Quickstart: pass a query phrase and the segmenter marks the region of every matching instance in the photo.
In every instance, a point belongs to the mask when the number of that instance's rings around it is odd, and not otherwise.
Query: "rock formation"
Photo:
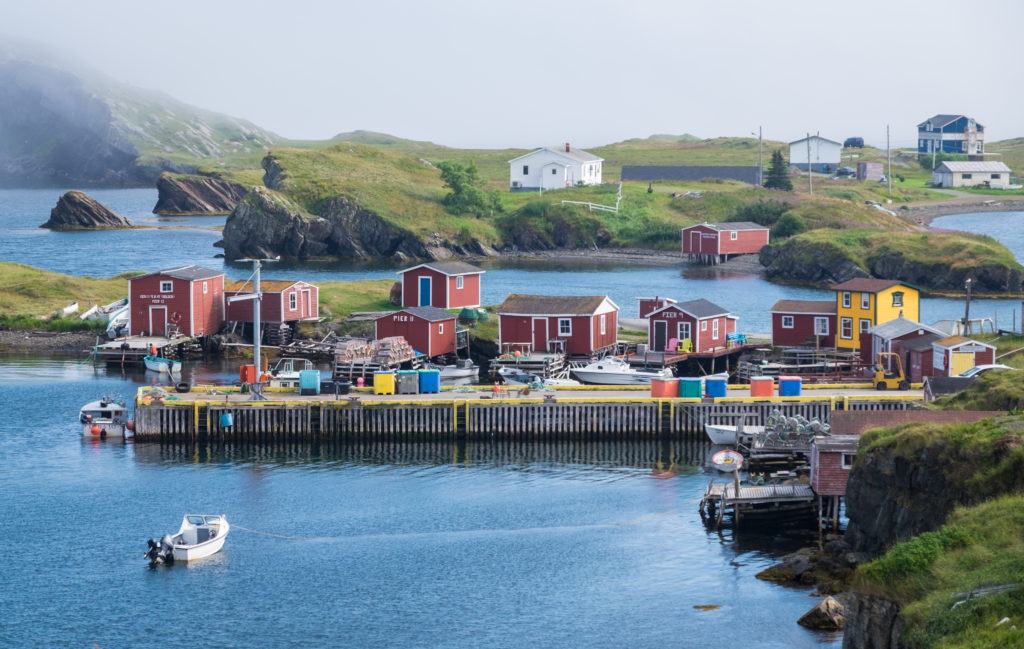
[[[51,211],[49,220],[39,227],[55,230],[81,230],[130,228],[134,226],[129,219],[115,213],[81,191],[68,191],[59,199],[57,204]]]
[[[794,239],[782,243],[765,246],[760,253],[760,262],[765,268],[766,275],[771,278],[827,284],[838,283],[859,277],[869,277],[869,273],[861,268],[836,247],[813,244]]]
[[[158,200],[153,212],[168,215],[207,215],[230,214],[247,192],[248,188],[240,184],[212,177],[196,175],[181,175],[164,173],[157,180]]]
[[[864,594],[854,594],[849,600],[845,612],[843,649],[899,649],[903,622],[898,604],[890,600]]]
[[[825,631],[836,631],[842,629],[845,623],[845,608],[841,602],[832,596],[827,596],[798,619],[798,624],[810,629]]]

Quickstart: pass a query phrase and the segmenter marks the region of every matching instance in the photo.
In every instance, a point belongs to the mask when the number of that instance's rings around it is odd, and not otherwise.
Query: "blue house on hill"
[[[947,153],[969,155],[980,155],[984,153],[984,127],[973,119],[964,115],[938,114],[918,124],[918,153],[931,153],[935,151]]]

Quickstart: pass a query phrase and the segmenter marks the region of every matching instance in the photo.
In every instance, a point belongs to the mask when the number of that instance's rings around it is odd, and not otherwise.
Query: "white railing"
[[[620,182],[618,186],[618,190],[615,205],[611,206],[582,201],[561,200],[560,203],[565,204],[580,205],[586,207],[590,211],[596,210],[617,213],[622,199],[622,183]]]

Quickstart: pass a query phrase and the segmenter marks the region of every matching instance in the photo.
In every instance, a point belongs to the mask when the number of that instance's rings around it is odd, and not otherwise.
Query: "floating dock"
[[[463,438],[480,439],[540,440],[570,438],[621,440],[692,434],[704,435],[704,423],[731,423],[740,412],[763,420],[776,408],[787,416],[799,415],[827,422],[834,410],[901,410],[915,407],[923,400],[920,391],[882,396],[870,390],[817,391],[815,396],[756,398],[738,396],[715,399],[652,399],[645,390],[604,390],[584,387],[576,390],[501,392],[496,395],[489,389],[465,389],[418,395],[376,395],[365,391],[345,396],[300,396],[293,392],[266,392],[266,401],[253,401],[232,387],[199,387],[186,394],[172,394],[162,399],[152,399],[144,386],[136,397],[135,420],[137,442],[305,442],[367,438],[384,438],[407,441]]]

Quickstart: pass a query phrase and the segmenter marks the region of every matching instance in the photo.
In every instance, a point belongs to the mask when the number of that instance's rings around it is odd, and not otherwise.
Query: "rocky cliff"
[[[208,215],[231,214],[249,189],[240,184],[208,176],[163,173],[157,181],[158,198],[154,213],[169,215]]]
[[[900,640],[903,624],[899,605],[891,600],[861,593],[856,593],[848,599],[845,611],[843,649],[900,649]]]
[[[130,220],[110,210],[81,191],[68,191],[59,199],[57,205],[51,210],[50,219],[39,227],[44,228],[64,231],[71,230],[81,230],[127,228],[134,227]]]
[[[793,238],[782,243],[765,246],[760,252],[759,258],[767,277],[775,279],[810,282],[818,284],[830,284],[843,282],[854,278],[871,276],[868,272],[851,259],[840,247],[826,244]]]

